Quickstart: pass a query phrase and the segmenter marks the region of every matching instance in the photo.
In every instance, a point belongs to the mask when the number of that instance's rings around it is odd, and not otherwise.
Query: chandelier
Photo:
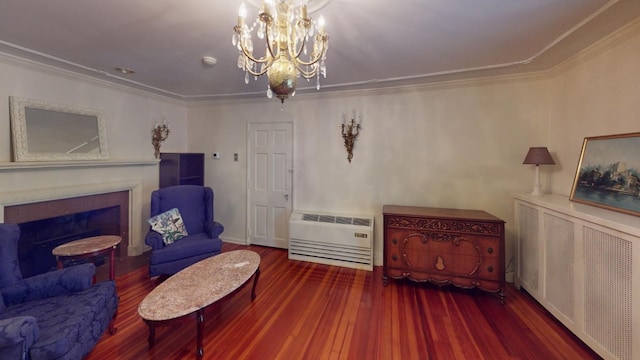
[[[239,52],[237,66],[245,71],[245,83],[249,84],[249,76],[256,78],[267,73],[268,81],[267,97],[272,98],[274,94],[283,104],[285,99],[295,94],[297,77],[301,76],[308,80],[316,76],[316,89],[320,89],[320,75],[326,78],[326,67],[325,62],[328,45],[328,36],[325,32],[324,21],[321,15],[317,23],[308,16],[307,1],[300,4],[300,0],[262,0],[257,18],[250,27],[245,21],[247,11],[244,2],[240,7],[237,25],[234,28],[232,42]],[[252,36],[255,29],[258,39],[264,39],[265,45],[264,56],[258,57],[253,55],[254,47]],[[314,43],[310,49],[312,38]]]

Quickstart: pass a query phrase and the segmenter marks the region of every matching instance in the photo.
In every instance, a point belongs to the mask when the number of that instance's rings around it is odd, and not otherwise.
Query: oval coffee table
[[[188,267],[173,275],[153,289],[143,300],[138,307],[138,312],[149,328],[149,347],[153,347],[155,342],[155,326],[162,325],[195,313],[197,322],[197,359],[203,359],[203,345],[204,311],[206,307],[242,288],[253,275],[254,279],[251,297],[252,301],[256,298],[255,289],[260,273],[260,257],[256,252],[245,250],[235,250],[217,255],[200,261]]]

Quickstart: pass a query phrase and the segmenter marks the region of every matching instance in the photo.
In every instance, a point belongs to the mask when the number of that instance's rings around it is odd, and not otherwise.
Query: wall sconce
[[[345,147],[348,154],[347,159],[350,164],[353,156],[353,149],[355,141],[358,136],[361,125],[362,119],[361,115],[357,124],[355,121],[355,109],[350,122],[346,122],[346,116],[347,115],[343,114],[343,122],[341,126],[342,130],[342,135],[344,142]]]
[[[528,152],[522,164],[536,164],[535,173],[535,180],[533,192],[532,191],[531,195],[543,195],[542,187],[540,182],[539,175],[539,165],[550,165],[555,163],[548,150],[546,147],[531,147]]]
[[[154,148],[154,155],[157,160],[160,154],[160,149],[161,143],[167,139],[170,132],[168,127],[168,123],[163,116],[163,124],[161,125],[156,121],[153,128],[151,132],[152,134],[152,144]]]

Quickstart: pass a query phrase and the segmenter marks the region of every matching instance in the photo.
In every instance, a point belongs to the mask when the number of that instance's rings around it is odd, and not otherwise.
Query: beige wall
[[[559,67],[552,81],[553,96],[549,113],[549,147],[558,165],[548,169],[552,174],[551,189],[554,193],[569,195],[571,190],[584,137],[636,132],[640,132],[640,67],[638,61],[640,57],[640,21],[636,21],[600,43],[595,44],[583,54]]]
[[[148,228],[144,220],[148,217],[150,192],[158,186],[158,169],[156,164],[97,167],[87,167],[19,168],[2,166],[11,160],[11,146],[9,105],[8,96],[16,96],[101,110],[105,116],[110,160],[153,160],[153,148],[150,141],[150,132],[154,121],[163,115],[169,120],[172,132],[168,140],[163,145],[163,151],[187,151],[187,110],[185,105],[174,101],[79,76],[42,66],[19,61],[9,56],[0,55],[0,130],[0,204],[3,198],[15,198],[15,192],[34,191],[45,188],[80,187],[86,185],[138,181],[141,185],[140,196],[133,205],[134,210],[130,232],[132,236],[130,251],[137,255],[145,249],[141,238]]]
[[[150,132],[153,121],[163,115],[169,119],[172,132],[162,151],[189,151],[206,153],[206,184],[214,187],[216,217],[226,228],[223,239],[244,243],[247,237],[246,213],[247,135],[248,124],[253,121],[288,121],[294,123],[294,180],[293,203],[295,209],[374,214],[377,222],[375,239],[376,263],[381,264],[381,210],[383,204],[394,204],[483,209],[507,221],[507,262],[512,258],[514,235],[511,193],[532,191],[533,167],[520,164],[529,146],[548,146],[559,165],[541,168],[542,179],[546,190],[565,195],[569,193],[583,137],[637,131],[637,99],[640,70],[637,66],[640,50],[639,25],[634,24],[586,53],[539,77],[516,77],[377,91],[330,93],[326,90],[297,96],[285,103],[284,112],[276,100],[257,99],[187,104],[18,61],[0,55],[0,107],[0,162],[10,161],[10,143],[8,97],[12,95],[100,109],[106,114],[111,158],[116,159],[152,159]],[[0,192],[34,188],[48,185],[142,178],[144,191],[139,209],[142,222],[148,214],[148,193],[157,186],[157,168],[147,166],[139,168],[121,167],[102,169],[55,169],[43,171],[0,171]],[[362,131],[355,148],[353,162],[348,164],[339,129],[343,114],[353,110],[363,117]],[[211,152],[221,152],[221,160],[210,159]],[[240,154],[240,162],[232,161],[232,153]],[[147,227],[139,223],[140,233]]]
[[[153,148],[150,141],[150,132],[154,121],[164,115],[169,121],[172,132],[169,138],[163,145],[163,150],[183,151],[187,149],[186,132],[187,110],[183,103],[110,84],[83,76],[74,75],[47,67],[18,61],[10,57],[0,54],[0,118],[0,162],[10,162],[10,137],[9,96],[15,96],[94,109],[102,111],[106,120],[110,158],[114,159],[153,158]]]
[[[640,71],[637,67],[640,39],[635,34],[640,27],[636,22],[595,46],[587,52],[536,78],[507,78],[391,90],[332,94],[320,92],[302,96],[286,101],[283,112],[277,100],[257,99],[194,105],[190,110],[189,135],[191,150],[224,154],[221,160],[207,160],[207,182],[216,192],[216,216],[226,227],[224,238],[242,243],[247,238],[246,211],[246,135],[249,121],[290,121],[295,125],[293,209],[374,214],[377,222],[375,242],[376,264],[381,264],[382,246],[382,204],[394,204],[483,209],[507,221],[507,263],[512,258],[514,246],[513,208],[510,194],[531,192],[535,168],[521,164],[529,146],[548,146],[558,165],[540,168],[545,191],[568,195],[584,136],[640,131],[635,117]],[[363,129],[357,141],[352,164],[348,164],[339,131],[342,113],[350,114],[353,109],[363,116]],[[241,161],[233,162],[230,156],[239,152]]]
[[[483,209],[507,221],[510,240],[514,229],[510,193],[531,191],[534,170],[521,164],[529,146],[544,145],[547,137],[544,122],[548,105],[546,80],[509,79],[482,83],[470,82],[455,85],[398,89],[394,91],[331,94],[315,93],[286,101],[282,112],[278,101],[263,99],[197,105],[190,110],[190,149],[207,153],[220,152],[223,158],[217,160],[207,159],[207,183],[214,188],[216,195],[216,216],[226,227],[224,238],[244,242],[247,237],[246,215],[247,133],[248,123],[254,121],[289,121],[294,123],[294,178],[293,201],[294,209],[374,215],[377,223],[375,241],[376,264],[381,264],[382,205],[389,204],[478,209]],[[350,115],[353,109],[363,117],[362,130],[355,146],[353,161],[348,163],[340,132],[343,111]],[[241,161],[235,163],[230,156],[239,152]]]

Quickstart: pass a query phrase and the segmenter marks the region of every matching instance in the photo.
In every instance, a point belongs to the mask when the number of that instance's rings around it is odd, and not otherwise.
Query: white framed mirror
[[[52,161],[75,160],[97,160],[108,159],[108,151],[106,135],[106,127],[104,117],[100,111],[67,105],[49,103],[44,101],[23,98],[10,96],[10,112],[14,161]]]

